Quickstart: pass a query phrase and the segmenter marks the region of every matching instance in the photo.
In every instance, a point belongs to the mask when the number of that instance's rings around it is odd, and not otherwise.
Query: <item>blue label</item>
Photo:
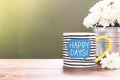
[[[91,43],[89,39],[83,38],[85,39],[71,39],[68,44],[67,46],[68,50],[67,48],[68,52],[68,56],[71,58],[83,58],[85,61],[87,57],[88,58],[90,55],[90,51]]]

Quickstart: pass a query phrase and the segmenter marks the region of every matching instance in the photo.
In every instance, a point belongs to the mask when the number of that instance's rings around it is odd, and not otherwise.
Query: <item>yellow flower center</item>
[[[109,64],[113,64],[114,62],[115,61],[111,59],[108,63]]]
[[[120,12],[118,12],[118,15],[120,15]]]

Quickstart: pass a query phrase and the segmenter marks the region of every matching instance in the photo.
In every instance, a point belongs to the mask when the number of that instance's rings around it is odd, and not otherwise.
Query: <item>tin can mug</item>
[[[111,43],[109,39],[108,38],[104,36],[96,37],[96,34],[94,33],[75,33],[71,32],[73,33],[63,33],[63,54],[64,66],[69,67],[92,67],[96,65],[96,63],[100,61],[100,59],[104,57],[109,51],[111,47]],[[103,39],[107,41],[108,42],[108,46],[106,50],[101,54],[98,57],[96,54],[96,42],[102,39]]]

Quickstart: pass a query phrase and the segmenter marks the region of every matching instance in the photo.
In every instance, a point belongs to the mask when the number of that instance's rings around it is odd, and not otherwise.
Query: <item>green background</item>
[[[47,58],[62,58],[62,33],[65,32],[83,32],[87,31],[88,32],[92,30],[86,28],[82,23],[85,16],[87,16],[89,8],[97,2],[99,0],[0,0],[0,58]]]

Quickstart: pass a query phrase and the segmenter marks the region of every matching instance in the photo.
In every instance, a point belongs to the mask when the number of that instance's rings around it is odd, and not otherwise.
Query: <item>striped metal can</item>
[[[96,44],[95,40],[96,38],[96,34],[94,33],[84,33],[74,32],[70,32],[68,33],[63,33],[63,58],[64,66],[67,67],[76,67],[74,68],[79,67],[83,67],[81,68],[88,67],[92,67],[96,65],[97,64],[93,61],[96,59]]]

